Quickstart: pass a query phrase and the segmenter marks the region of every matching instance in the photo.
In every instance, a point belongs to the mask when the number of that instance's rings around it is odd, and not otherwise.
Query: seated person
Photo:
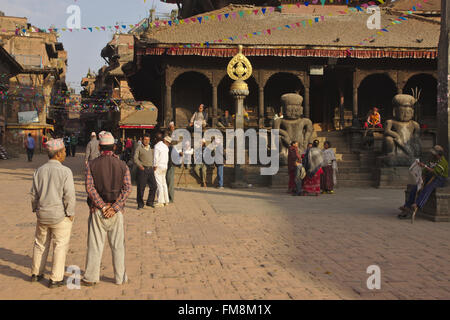
[[[403,213],[397,216],[402,219],[407,218],[412,214],[413,219],[418,209],[423,208],[429,197],[436,187],[443,187],[448,176],[448,163],[444,156],[444,150],[441,146],[437,145],[431,149],[432,159],[428,165],[421,162],[419,164],[423,169],[423,186],[419,192],[417,185],[412,189],[409,195],[409,198],[403,206],[399,208]]]
[[[224,115],[221,117],[220,118],[218,122],[218,127],[223,128],[228,127],[232,127],[233,125],[233,120],[231,116],[229,115],[229,111],[227,110],[225,110]]]
[[[276,113],[273,119],[275,121],[279,119],[283,119],[283,117],[284,119],[283,114],[281,110],[277,115]]]
[[[244,110],[244,125],[247,126],[248,126],[250,120],[249,117],[248,111],[245,108]],[[232,118],[235,119],[235,114],[234,115],[233,113]]]
[[[378,111],[379,111],[378,108],[374,107],[369,113],[367,120],[364,126],[367,130],[370,126],[370,128],[383,128],[382,124],[381,123],[381,117]]]

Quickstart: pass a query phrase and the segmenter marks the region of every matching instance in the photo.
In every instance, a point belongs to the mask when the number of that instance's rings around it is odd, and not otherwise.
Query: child
[[[302,193],[302,181],[306,175],[306,173],[305,169],[302,164],[300,160],[297,160],[296,163],[296,169],[295,180],[296,188],[294,193],[293,194],[293,195],[300,196]]]

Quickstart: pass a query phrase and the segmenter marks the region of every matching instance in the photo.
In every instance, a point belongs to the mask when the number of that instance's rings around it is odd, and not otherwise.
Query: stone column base
[[[379,188],[403,188],[409,184],[415,184],[414,178],[412,176],[409,171],[409,167],[382,167],[376,169],[376,186]]]
[[[417,212],[417,216],[422,217],[425,219],[436,222],[450,222],[450,187],[443,188],[436,188],[430,196],[427,202],[423,208]],[[407,189],[405,192],[405,201],[409,198],[410,191],[414,185],[408,185]]]

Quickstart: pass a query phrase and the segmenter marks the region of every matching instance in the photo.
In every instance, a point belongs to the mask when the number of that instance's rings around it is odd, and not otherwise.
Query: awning
[[[243,53],[247,56],[266,56],[289,57],[315,57],[354,58],[366,59],[373,58],[396,58],[433,59],[437,59],[437,50],[433,49],[419,50],[406,50],[384,49],[365,49],[359,48],[354,50],[342,49],[296,49],[282,48],[278,49],[274,48],[244,48]],[[137,55],[170,55],[175,56],[190,55],[214,57],[233,57],[236,53],[236,48],[180,48],[175,45],[169,48],[153,47],[144,48],[137,51]]]
[[[121,125],[120,128],[123,129],[153,129],[156,127],[152,125]]]
[[[7,124],[6,128],[9,129],[21,129],[25,130],[40,129],[47,129],[54,130],[54,126],[53,125],[45,124]]]
[[[120,128],[136,128],[141,129],[150,128],[150,129],[154,128],[157,123],[158,110],[154,105],[151,109],[143,110],[139,110],[134,112],[128,116],[119,123]]]

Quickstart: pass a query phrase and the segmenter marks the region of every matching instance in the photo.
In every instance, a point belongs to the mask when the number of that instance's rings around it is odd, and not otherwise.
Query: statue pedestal
[[[289,177],[287,165],[282,167],[280,167],[278,173],[275,175],[270,176],[270,187],[273,188],[283,188],[287,190],[288,188]]]
[[[422,209],[418,211],[417,215],[431,221],[438,222],[450,222],[450,186],[442,188],[436,188],[436,190],[432,192],[427,202]],[[414,185],[408,185],[405,191],[405,202],[408,198],[411,190]]]
[[[405,188],[406,185],[411,184],[415,184],[414,178],[412,176],[409,171],[409,167],[378,167],[376,170],[376,186],[379,188]]]

